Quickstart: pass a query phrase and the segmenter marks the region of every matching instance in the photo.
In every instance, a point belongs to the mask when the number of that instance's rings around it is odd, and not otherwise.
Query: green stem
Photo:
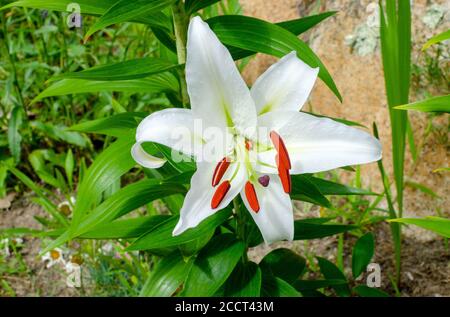
[[[245,216],[242,212],[238,198],[233,199],[233,205],[235,213],[236,227],[236,231],[237,237],[241,240],[247,245],[247,240],[245,226]],[[247,253],[247,249],[243,254],[242,260],[244,263],[248,261]]]
[[[390,223],[392,237],[393,237],[395,256],[396,280],[397,286],[399,286],[401,281],[401,248],[402,244],[401,237],[401,227],[399,223]],[[385,194],[388,205],[389,215],[389,219],[394,219],[399,217],[399,214],[395,210],[394,204],[390,188],[390,182],[385,170],[382,160],[378,161],[378,166],[381,176]],[[378,129],[374,123],[374,136],[379,139]]]
[[[337,264],[338,268],[342,271],[344,271],[344,249],[344,236],[343,234],[339,234],[338,237],[338,245]]]
[[[181,65],[186,63],[186,57],[187,33],[189,18],[185,11],[183,1],[178,1],[172,8],[173,13],[174,27],[174,33],[175,33],[178,63]],[[186,107],[189,103],[189,97],[187,91],[187,86],[185,76],[185,72],[184,67],[179,67],[178,72],[180,80],[180,92],[183,106]]]

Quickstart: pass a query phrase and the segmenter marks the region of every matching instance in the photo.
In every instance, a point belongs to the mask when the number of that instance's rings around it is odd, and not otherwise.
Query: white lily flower
[[[42,262],[47,262],[46,268],[50,268],[55,265],[57,264],[61,264],[65,265],[65,261],[63,256],[63,252],[60,248],[56,248],[52,250],[44,254],[45,255],[41,257]]]
[[[191,20],[188,33],[186,77],[192,109],[167,109],[152,114],[142,121],[137,130],[136,143],[132,150],[133,157],[141,165],[148,168],[158,168],[165,164],[165,160],[151,156],[142,149],[141,144],[145,142],[159,143],[196,159],[198,168],[191,180],[191,186],[180,212],[180,219],[172,234],[177,236],[190,228],[197,226],[201,221],[227,206],[239,193],[267,243],[283,240],[292,240],[294,235],[293,209],[289,194],[291,190],[290,174],[322,172],[344,166],[373,162],[381,159],[381,147],[379,141],[367,133],[325,118],[319,118],[299,111],[308,98],[317,78],[319,69],[311,68],[300,60],[293,51],[266,71],[249,91],[230,54],[205,22],[196,17]],[[225,144],[220,146],[221,138],[208,139],[203,131],[197,131],[194,123],[200,119],[204,128],[216,128],[223,132]],[[216,147],[215,161],[204,160],[200,149]],[[182,131],[175,138],[174,131]]]

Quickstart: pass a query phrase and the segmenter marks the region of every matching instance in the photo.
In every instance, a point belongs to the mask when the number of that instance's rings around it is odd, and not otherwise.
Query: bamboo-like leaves
[[[38,95],[32,102],[35,102],[48,97],[84,93],[94,93],[108,91],[135,93],[157,93],[173,91],[178,91],[178,82],[175,76],[170,73],[160,73],[162,74],[153,75],[147,78],[130,80],[106,81],[85,80],[79,79],[64,79],[55,83]]]
[[[439,112],[450,113],[450,94],[445,96],[441,96],[435,97],[409,104],[395,107],[395,109],[400,110],[412,110],[424,112]]]
[[[222,234],[212,239],[210,243],[206,246],[196,258],[193,266],[189,273],[183,290],[181,296],[213,296],[231,274],[242,255],[245,250],[245,245],[241,242],[236,240],[232,234]]]
[[[421,218],[408,218],[396,219],[388,220],[391,222],[415,225],[434,232],[446,238],[450,238],[450,219],[443,218],[439,217],[433,217],[429,217]]]
[[[9,4],[1,8],[0,11],[6,9],[18,6],[21,7],[41,9],[56,11],[67,12],[70,4],[75,2],[72,0],[21,0]],[[105,14],[109,9],[121,0],[98,0],[94,1],[90,0],[77,0],[76,2],[80,8],[81,14],[92,15],[97,16]],[[160,12],[154,12],[156,13],[136,16],[133,21],[169,30],[171,29],[170,20],[164,13]]]
[[[105,65],[101,65],[78,72],[70,73],[66,73],[56,77],[55,79],[80,79],[98,81],[110,81],[140,79],[147,77],[151,75],[167,71],[178,66],[162,59],[154,58],[142,58],[140,59],[135,59],[117,63]]]

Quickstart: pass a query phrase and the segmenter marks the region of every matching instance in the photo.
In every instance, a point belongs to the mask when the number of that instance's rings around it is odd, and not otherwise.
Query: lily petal
[[[292,164],[291,174],[315,173],[334,169],[339,167],[362,164],[378,161],[382,156],[382,148],[380,142],[368,133],[363,131],[337,122],[327,118],[320,118],[301,112],[272,112],[258,117],[259,123],[270,131],[275,130],[280,134],[284,141],[288,150]],[[259,158],[262,162],[274,165],[276,152],[272,150],[260,153]],[[276,173],[275,170],[263,166],[258,169],[262,172]]]
[[[186,70],[186,77],[191,106],[195,117],[203,119],[205,126],[226,128],[234,126],[238,132],[246,136],[253,134],[256,128],[256,110],[249,90],[241,76],[229,52],[212,31],[207,23],[203,22],[200,17],[194,17],[190,23],[188,34]]]
[[[241,197],[243,201],[261,232],[266,244],[270,244],[277,241],[287,240],[292,242],[294,235],[294,226],[293,209],[290,197],[285,193],[278,177],[274,175],[270,177],[270,182],[267,188],[259,184],[255,184],[256,197],[257,195],[260,207],[259,212],[255,213],[252,209],[243,190],[241,193]]]
[[[145,118],[138,126],[136,134],[136,143],[132,149],[132,155],[136,162],[145,167],[150,168],[158,168],[165,164],[166,160],[152,156],[144,151],[141,144],[145,142],[155,142],[169,147],[176,151],[188,156],[196,156],[200,154],[202,141],[201,136],[195,134],[194,127],[194,121],[191,110],[171,108],[156,112]]]
[[[256,105],[258,115],[272,111],[290,111],[299,111],[307,100],[312,90],[317,78],[319,72],[319,68],[312,68],[299,59],[296,52],[294,51],[284,57],[278,62],[270,67],[255,83],[251,89],[251,93]]]
[[[230,180],[232,175],[238,170],[236,176],[231,182],[231,187],[216,209],[211,209],[211,201],[218,187],[212,187],[211,182],[217,164],[203,163],[197,163],[197,170],[194,174],[191,180],[191,187],[186,196],[182,207],[180,211],[180,219],[173,232],[174,236],[179,235],[188,229],[195,227],[205,219],[220,210],[226,207],[239,193],[244,186],[246,175],[245,169],[241,168],[239,163],[231,164],[222,178],[222,180]]]

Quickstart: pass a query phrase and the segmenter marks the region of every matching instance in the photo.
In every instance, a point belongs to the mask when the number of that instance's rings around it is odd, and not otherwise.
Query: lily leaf
[[[98,81],[79,79],[64,79],[53,84],[38,95],[32,102],[32,103],[48,97],[84,93],[111,92],[109,91],[135,93],[158,93],[178,90],[178,82],[175,76],[170,73],[162,73],[143,79],[113,81]]]
[[[317,257],[318,262],[320,270],[324,277],[328,280],[340,280],[347,281],[346,277],[340,269],[333,263],[322,257]],[[352,294],[348,285],[342,284],[344,285],[333,285],[331,286],[339,296],[344,297],[348,297]]]
[[[137,112],[127,112],[125,113],[121,113],[104,118],[80,123],[69,128],[73,131],[88,133],[93,133],[119,137],[124,135],[124,133],[129,133],[137,128],[139,121],[143,119],[147,114],[143,112],[135,113]]]
[[[50,10],[53,11],[67,12],[70,4],[75,2],[72,0],[19,0],[0,8],[0,11],[14,7],[21,7]],[[105,14],[113,5],[117,4],[121,0],[98,0],[94,1],[90,0],[77,0],[76,2],[80,7],[81,14],[84,14],[97,16]],[[158,12],[151,14],[136,16],[133,21],[170,30],[171,28],[170,20],[163,12]]]
[[[294,240],[307,240],[318,239],[353,230],[358,228],[358,226],[351,225],[331,224],[320,224],[310,220],[306,219],[307,220],[298,220],[294,222],[295,233],[294,236]]]
[[[271,273],[273,275],[280,278],[288,283],[292,283],[299,278],[304,271],[306,267],[306,260],[294,252],[288,249],[280,248],[282,249],[277,249],[271,252],[265,256],[259,265],[266,271]]]
[[[103,224],[97,226],[93,229],[86,232],[80,235],[79,238],[86,239],[127,239],[134,238],[138,237],[148,231],[152,228],[158,225],[167,220],[171,216],[161,215],[154,216],[144,217],[120,220],[116,220],[109,223]]]
[[[196,258],[193,266],[190,271],[183,290],[181,296],[212,296],[222,286],[233,271],[244,251],[245,247],[243,243],[235,239],[234,235],[230,234],[223,234],[213,238],[209,244],[204,248]]]
[[[93,26],[88,31],[84,39],[89,38],[94,33],[113,24],[124,22],[131,21],[142,16],[153,14],[162,10],[176,1],[174,0],[136,0],[132,1],[124,0],[120,0],[111,6]]]
[[[173,296],[177,290],[185,281],[193,265],[193,259],[186,261],[180,253],[179,251],[175,251],[161,260],[150,274],[140,293],[139,297],[166,297]]]
[[[227,297],[256,297],[260,296],[261,288],[261,271],[257,264],[253,262],[248,262],[244,263],[240,262],[235,268],[233,272],[226,282],[225,284],[224,295]]]
[[[62,79],[79,79],[99,81],[113,81],[122,80],[141,79],[149,76],[155,74],[171,70],[178,66],[170,62],[157,58],[143,58],[139,59],[135,59],[117,63],[105,65],[102,65],[87,69],[79,72],[67,73],[54,77],[53,80]]]
[[[143,235],[127,248],[129,251],[138,250],[148,250],[165,248],[174,247],[194,241],[198,238],[220,225],[230,217],[231,213],[231,209],[226,209],[216,213],[205,220],[196,227],[189,229],[179,236],[172,236],[172,233],[179,219],[179,216],[172,217],[160,225]]]
[[[258,19],[245,16],[228,15],[226,16],[220,16],[212,18],[207,21],[222,43],[239,48],[272,55],[280,58],[295,50],[299,58],[312,67],[320,67],[319,76],[342,102],[342,98],[331,76],[325,66],[310,48],[302,41],[289,31],[280,26]]]
[[[352,258],[352,272],[355,279],[359,277],[369,264],[374,254],[374,250],[375,246],[374,237],[372,233],[368,233],[359,238],[355,245],[353,249]]]

